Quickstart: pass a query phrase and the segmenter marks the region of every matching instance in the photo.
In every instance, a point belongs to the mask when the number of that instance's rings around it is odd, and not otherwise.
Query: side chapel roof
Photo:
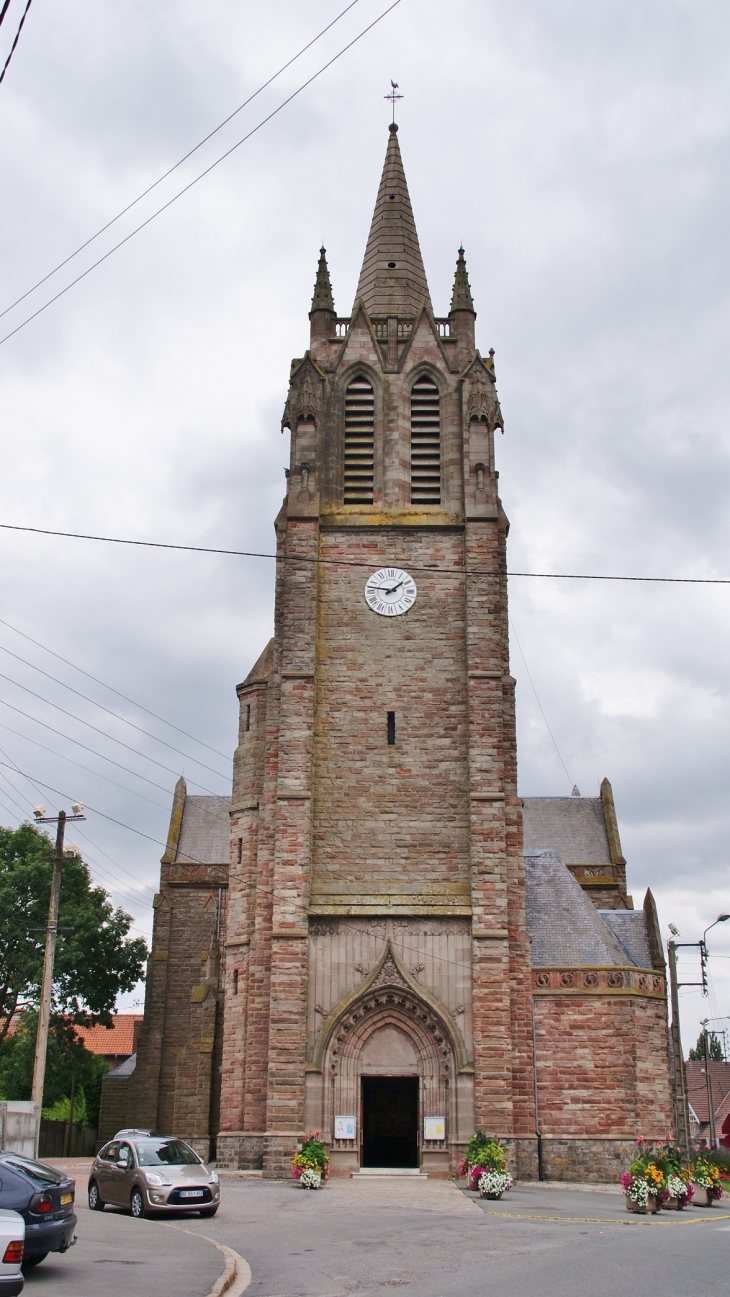
[[[611,863],[611,854],[602,799],[576,796],[560,797],[527,797],[523,799],[524,844],[526,849],[537,850],[549,848],[557,852],[566,863]]]
[[[226,796],[185,795],[182,819],[175,860],[182,863],[229,864],[230,816],[231,798]]]

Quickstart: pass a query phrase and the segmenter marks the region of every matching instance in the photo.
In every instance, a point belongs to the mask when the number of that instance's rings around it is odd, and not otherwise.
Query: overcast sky
[[[477,345],[494,349],[506,432],[497,449],[513,571],[730,577],[729,154],[730,10],[718,0],[512,0],[406,0],[212,174],[0,349],[2,442],[0,522],[147,539],[270,551],[288,451],[279,429],[291,357],[304,353],[318,246],[325,240],[339,314],[351,308],[387,140],[389,79],[400,82],[399,135],[434,306],[446,314],[457,247],[463,239],[478,316]],[[37,787],[0,766],[0,820],[15,825],[39,799],[54,809],[78,797],[95,808],[72,834],[99,879],[147,936],[174,781],[183,770],[191,791],[226,791],[236,731],[236,689],[272,632],[273,567],[269,562],[168,553],[0,532],[0,647],[0,673],[0,757],[37,779]],[[521,793],[595,795],[604,774],[612,781],[635,903],[652,886],[665,935],[672,920],[690,942],[730,904],[730,588],[545,581],[515,577],[510,585],[517,695]],[[346,0],[178,2],[35,0],[0,92],[2,310],[174,164],[340,11]],[[164,184],[41,289],[1,319],[2,337],[220,155],[389,6],[389,0],[360,0],[342,21]],[[700,1017],[730,1013],[730,923],[710,934],[712,997],[683,993],[685,1048],[694,1042]],[[193,736],[188,739],[20,637],[6,622]],[[24,6],[13,0],[0,33],[4,62]],[[97,707],[99,703],[173,746],[167,748]],[[24,664],[28,662],[90,697],[90,703]],[[525,660],[561,757],[540,713]]]

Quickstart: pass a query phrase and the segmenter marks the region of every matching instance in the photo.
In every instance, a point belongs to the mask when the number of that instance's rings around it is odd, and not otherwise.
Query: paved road
[[[82,1201],[78,1205],[77,1244],[65,1255],[53,1254],[27,1274],[25,1293],[30,1297],[41,1297],[45,1293],[70,1297],[98,1297],[106,1293],[129,1294],[135,1297],[205,1297],[223,1270],[224,1258],[217,1248],[204,1240],[172,1228],[171,1224],[137,1220],[118,1212],[92,1213]],[[188,1220],[177,1222],[188,1228]]]
[[[253,1279],[245,1297],[393,1297],[394,1291],[408,1297],[572,1297],[635,1297],[639,1291],[669,1297],[714,1297],[726,1291],[730,1257],[730,1200],[708,1210],[696,1208],[647,1218],[628,1214],[621,1192],[519,1184],[499,1202],[483,1201],[448,1182],[429,1180],[333,1180],[320,1192],[305,1192],[294,1184],[222,1175],[222,1207],[214,1220],[185,1219],[185,1229],[220,1240],[242,1254],[252,1266]],[[52,1264],[56,1273],[78,1266],[78,1277],[56,1287],[78,1297],[123,1289],[139,1297],[203,1297],[221,1269],[221,1256],[201,1240],[198,1254],[188,1248],[195,1240],[166,1226],[137,1222],[118,1213],[93,1214],[80,1207],[79,1235],[86,1242]],[[29,1297],[41,1286],[45,1262],[27,1286]],[[84,1167],[70,1168],[81,1190]],[[148,1269],[113,1262],[143,1259]]]
[[[396,1291],[404,1297],[539,1297],[635,1297],[639,1290],[667,1297],[702,1297],[727,1291],[730,1256],[730,1211],[726,1207],[640,1217],[626,1213],[622,1195],[519,1185],[499,1203],[484,1202],[447,1182],[332,1180],[322,1192],[307,1192],[287,1183],[225,1179],[222,1207],[215,1220],[189,1226],[208,1232],[246,1256],[254,1273],[248,1297],[348,1297],[352,1294],[392,1297]]]

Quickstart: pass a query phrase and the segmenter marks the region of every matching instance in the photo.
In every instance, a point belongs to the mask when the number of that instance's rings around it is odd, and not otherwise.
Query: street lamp
[[[706,935],[713,927],[720,923],[724,923],[730,919],[730,914],[720,914],[716,920],[707,928],[703,934],[702,944],[705,948],[705,955],[706,953]]]
[[[56,823],[57,829],[46,937],[33,1076],[32,1099],[36,1108],[35,1153],[37,1158],[49,1028],[53,976],[55,957],[64,845],[65,823],[70,820],[85,820],[83,803],[77,802],[72,805],[73,814],[68,817],[62,809],[56,817],[45,817],[45,806],[39,806],[34,809],[35,824]]]

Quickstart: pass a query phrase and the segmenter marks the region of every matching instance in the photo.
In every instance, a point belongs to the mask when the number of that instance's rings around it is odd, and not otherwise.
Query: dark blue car
[[[74,1211],[75,1184],[74,1180],[43,1163],[12,1152],[0,1151],[0,1207],[16,1211],[24,1218],[26,1227],[23,1269],[38,1265],[51,1252],[64,1252],[76,1242],[74,1231],[78,1221]]]

